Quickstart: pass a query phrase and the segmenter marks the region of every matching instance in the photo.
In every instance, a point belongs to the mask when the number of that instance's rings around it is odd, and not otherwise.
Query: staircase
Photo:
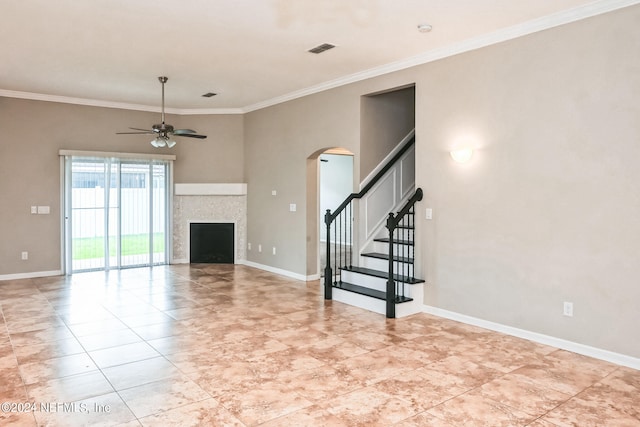
[[[422,199],[422,189],[414,190],[413,174],[408,174],[401,166],[403,161],[413,167],[413,157],[408,157],[412,152],[415,138],[413,130],[401,143],[395,153],[359,193],[353,193],[332,213],[329,209],[325,215],[327,250],[324,277],[325,299],[331,299],[384,314],[389,318],[402,317],[422,311],[424,280],[415,277],[414,259],[415,255],[415,204]],[[379,209],[370,211],[363,206],[353,207],[358,202],[367,201],[367,196],[374,207],[388,205],[393,209],[384,212]],[[385,184],[390,189],[389,194],[408,194],[396,202],[385,199]],[[398,187],[390,187],[400,181],[401,176],[405,182]],[[357,240],[363,244],[353,245]],[[356,220],[355,211],[360,212]],[[381,218],[374,217],[381,212]],[[360,222],[364,222],[367,226],[361,226]]]

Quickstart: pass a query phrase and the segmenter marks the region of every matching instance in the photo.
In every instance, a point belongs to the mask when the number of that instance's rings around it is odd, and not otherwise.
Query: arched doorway
[[[324,216],[327,209],[334,211],[346,197],[354,191],[354,154],[349,150],[342,148],[326,148],[317,151],[307,158],[307,277],[319,278],[323,270],[324,252],[321,247],[324,243],[323,233],[324,229]]]

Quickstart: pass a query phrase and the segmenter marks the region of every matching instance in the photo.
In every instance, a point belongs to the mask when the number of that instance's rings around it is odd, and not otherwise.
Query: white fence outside
[[[120,234],[125,235],[149,233],[151,218],[150,214],[149,189],[141,188],[126,188],[120,190],[120,210],[118,204],[118,189],[111,189],[109,193],[109,215],[108,219],[109,229],[108,236],[115,236],[118,232],[118,223],[120,219]],[[73,188],[72,193],[72,222],[73,226],[72,238],[105,237],[105,188]],[[165,229],[165,212],[166,204],[164,188],[153,188],[153,233],[162,233]]]

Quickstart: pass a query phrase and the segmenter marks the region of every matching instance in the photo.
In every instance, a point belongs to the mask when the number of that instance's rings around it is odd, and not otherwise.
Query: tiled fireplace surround
[[[173,203],[173,250],[172,263],[189,263],[189,237],[190,223],[198,222],[211,223],[234,223],[235,241],[235,263],[246,259],[247,225],[247,213],[246,184],[175,184]]]

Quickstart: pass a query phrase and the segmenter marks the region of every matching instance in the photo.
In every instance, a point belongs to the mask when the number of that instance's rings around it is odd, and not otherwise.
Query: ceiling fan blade
[[[208,137],[206,135],[192,134],[176,134],[174,133],[175,136],[182,137],[195,138],[200,139],[204,139]]]
[[[152,131],[140,131],[136,132],[116,132],[116,134],[154,134],[154,132]]]
[[[192,134],[196,134],[196,131],[189,129],[175,129],[172,134],[179,135]]]
[[[129,127],[129,129],[140,131],[151,132],[153,132],[153,130],[149,129],[144,129],[132,127]]]

